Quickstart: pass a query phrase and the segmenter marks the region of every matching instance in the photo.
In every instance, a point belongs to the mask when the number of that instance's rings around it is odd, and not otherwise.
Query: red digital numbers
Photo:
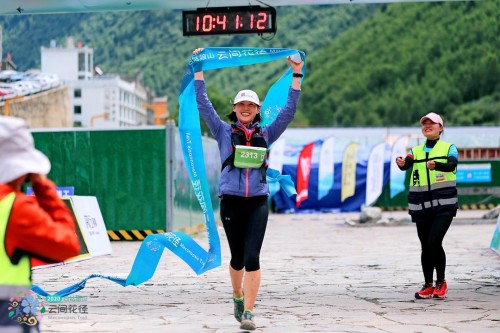
[[[256,23],[256,27],[258,30],[262,30],[266,29],[266,24],[268,20],[267,17],[267,13],[263,12],[259,12],[258,14],[258,18]]]
[[[196,17],[196,31],[201,32],[199,31],[206,32],[210,32],[213,30],[222,31],[226,31],[226,27],[227,15],[211,15],[207,14],[205,15]]]
[[[236,14],[235,17],[235,30],[238,30],[243,27],[242,19],[239,14]]]
[[[226,30],[226,26],[227,16],[225,15],[218,15],[216,19],[217,25],[224,31]]]
[[[268,21],[268,16],[266,12],[260,12],[256,14],[258,15],[252,14],[246,16],[237,14],[236,14],[234,19],[235,23],[234,26],[236,30],[243,29],[252,31],[256,29],[259,30],[266,30],[266,24]],[[244,22],[246,18],[247,22]]]

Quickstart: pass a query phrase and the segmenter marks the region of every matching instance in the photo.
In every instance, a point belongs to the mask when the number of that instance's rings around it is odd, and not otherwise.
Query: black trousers
[[[442,243],[445,236],[453,220],[453,216],[449,215],[445,216],[441,216],[427,215],[426,217],[416,221],[416,227],[422,250],[421,255],[421,262],[424,278],[426,283],[432,283],[434,270],[436,271],[436,277],[437,281],[441,281],[445,279],[446,259],[446,255]]]
[[[246,271],[255,271],[260,269],[260,253],[266,230],[268,218],[268,213],[267,196],[249,197],[251,198],[224,195],[221,199],[220,208],[220,215],[227,238],[231,254],[231,259],[230,264],[233,269],[238,270],[245,268]]]

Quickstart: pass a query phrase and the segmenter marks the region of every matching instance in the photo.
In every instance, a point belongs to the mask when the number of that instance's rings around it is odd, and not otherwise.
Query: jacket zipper
[[[250,169],[248,168],[244,171],[246,172],[245,177],[245,197],[248,197],[249,195],[249,181]],[[250,146],[250,142],[248,140],[246,143],[246,146]]]
[[[253,129],[248,129],[244,126],[240,128],[242,128],[245,135],[246,141],[246,146],[251,146],[251,142],[252,134],[253,134],[255,130]],[[245,197],[249,197],[249,183],[250,169],[248,168],[246,168],[245,173]]]
[[[427,163],[429,156],[430,153],[428,152],[426,152],[426,166],[425,164],[427,179],[427,185],[429,194],[430,204],[431,209],[433,208],[433,204],[431,188],[430,171],[427,167]]]

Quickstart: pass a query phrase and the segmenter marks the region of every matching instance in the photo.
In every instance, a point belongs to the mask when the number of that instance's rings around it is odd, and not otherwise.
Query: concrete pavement
[[[262,282],[260,293],[254,312],[258,332],[436,332],[500,332],[500,257],[489,248],[496,221],[480,221],[481,211],[461,211],[445,238],[444,244],[447,255],[447,281],[449,285],[448,299],[442,300],[415,300],[413,295],[423,282],[420,266],[420,248],[414,225],[351,227],[344,223],[346,218],[355,219],[359,214],[329,214],[271,215],[261,256]],[[221,238],[223,265],[198,277],[184,263],[166,249],[155,275],[151,280],[137,287],[123,287],[104,279],[89,280],[86,288],[74,295],[82,299],[65,301],[61,304],[81,306],[86,310],[78,313],[44,313],[42,321],[42,332],[205,332],[209,333],[240,332],[239,325],[232,316],[231,288],[227,269],[229,254],[223,229],[219,229]],[[66,265],[35,270],[33,276],[34,283],[50,292],[54,292],[79,281],[92,273],[127,277],[141,242],[112,242],[113,254]],[[195,237],[202,246],[207,245],[206,234],[202,233]],[[383,213],[390,216],[405,216],[404,212]]]

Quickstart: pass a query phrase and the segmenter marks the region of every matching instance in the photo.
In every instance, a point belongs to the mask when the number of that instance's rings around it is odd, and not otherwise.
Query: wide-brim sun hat
[[[437,114],[433,112],[431,112],[421,118],[420,121],[421,126],[426,118],[427,119],[428,119],[435,123],[439,124],[444,127],[444,123],[440,115]]]
[[[38,174],[42,174],[46,175],[50,172],[51,166],[49,159],[41,152],[34,147],[34,140],[27,124],[22,118],[0,116],[0,183],[7,183],[20,177],[31,173]]]
[[[240,102],[247,101],[251,102],[259,106],[260,106],[260,101],[258,96],[257,93],[251,90],[240,90],[236,95],[233,101],[233,105],[234,105]]]

